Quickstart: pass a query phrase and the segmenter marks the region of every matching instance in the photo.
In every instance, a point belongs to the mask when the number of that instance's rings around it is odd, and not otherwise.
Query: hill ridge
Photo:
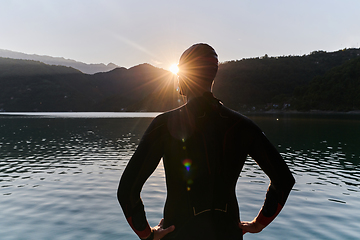
[[[106,72],[118,67],[120,67],[113,63],[103,64],[105,63],[93,64],[94,63],[89,64],[78,61],[71,59],[67,59],[63,57],[54,57],[45,55],[29,54],[8,50],[0,49],[0,57],[16,59],[31,60],[39,61],[51,65],[58,65],[70,67],[77,69],[82,72],[88,74],[94,74],[98,72]]]
[[[45,64],[37,61],[0,58],[0,110],[12,112],[21,111],[167,111],[184,103],[177,91],[177,83],[175,75],[163,69],[155,67],[147,63],[140,64],[131,68],[117,68],[110,71],[89,75],[69,67],[55,66]],[[360,63],[353,63],[351,59],[359,59],[360,49],[346,49],[333,52],[315,51],[307,55],[299,56],[263,57],[224,62],[220,64],[213,88],[214,95],[221,100],[227,106],[237,111],[298,110],[307,110],[320,109],[340,111],[353,111],[360,110],[360,101],[348,101],[341,105],[337,106],[341,101],[343,95],[355,96],[359,99],[358,95],[353,94],[354,90],[360,91],[357,87],[360,80],[357,74],[352,73],[360,70]],[[331,90],[336,93],[340,88],[342,94],[333,94],[329,105],[325,109],[324,104],[313,105],[308,104],[308,100],[327,95],[326,89],[330,89],[331,84],[317,92],[311,87],[319,81],[330,82],[335,78],[337,89]],[[347,78],[355,84],[349,86]]]

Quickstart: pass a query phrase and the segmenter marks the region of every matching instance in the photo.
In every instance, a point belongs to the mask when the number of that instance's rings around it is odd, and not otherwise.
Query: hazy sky
[[[89,63],[107,63],[112,62],[120,66],[130,67],[143,63],[149,63],[160,68],[167,68],[173,63],[177,63],[179,57],[183,51],[194,43],[205,42],[213,46],[219,55],[219,60],[224,61],[261,56],[304,55],[316,50],[335,51],[344,48],[358,48],[360,41],[360,0],[208,0],[183,0],[179,1],[165,0],[17,0],[0,0],[0,48],[27,53],[62,57]]]

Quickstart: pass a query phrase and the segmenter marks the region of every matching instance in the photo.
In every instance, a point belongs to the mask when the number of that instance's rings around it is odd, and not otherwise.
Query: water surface
[[[55,115],[0,115],[0,239],[138,239],[127,224],[116,198],[116,192],[119,179],[146,128],[154,116],[117,116],[106,113],[80,115],[68,114]],[[360,140],[360,117],[351,115],[258,115],[250,116],[264,131],[268,137],[279,150],[293,173],[297,182],[284,209],[275,221],[259,234],[246,234],[243,239],[360,239],[359,231],[360,227],[360,151],[358,147]],[[249,157],[245,165],[237,186],[237,194],[240,205],[242,220],[253,220],[262,205],[269,180]],[[142,195],[150,225],[156,225],[161,217],[166,192],[163,166],[161,162],[158,168],[144,186]]]

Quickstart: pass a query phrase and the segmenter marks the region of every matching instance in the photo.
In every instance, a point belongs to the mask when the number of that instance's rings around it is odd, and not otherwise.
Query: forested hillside
[[[177,101],[178,95],[174,86],[174,75],[169,72],[162,69],[156,68],[148,64],[139,65],[129,69],[122,68],[118,68],[106,73],[100,73],[93,75],[84,74],[79,71],[69,67],[53,66],[47,65],[39,62],[27,60],[17,60],[4,58],[0,58],[0,110],[9,112],[32,111],[150,111],[139,104],[143,99],[155,94],[159,102],[154,103],[157,111],[164,111],[178,106],[183,103]],[[176,100],[172,98],[176,96]]]
[[[117,68],[109,72],[88,75],[69,67],[54,66],[35,61],[0,58],[0,111],[14,112],[19,111],[166,111],[183,104],[183,100],[176,91],[176,77],[166,70],[154,67],[148,64],[142,64],[128,69],[124,68]],[[224,104],[238,111],[263,111],[275,109],[284,110],[330,110],[341,111],[360,110],[359,94],[360,76],[359,49],[346,49],[329,53],[322,51],[315,51],[308,55],[300,56],[264,57],[225,62],[220,64],[213,88],[214,95],[222,100]]]
[[[272,57],[265,56],[260,58],[246,59],[228,62],[221,64],[219,70],[214,86],[214,93],[225,103],[235,109],[240,110],[248,110],[252,109],[261,110],[267,110],[273,108],[283,108],[284,104],[290,104],[294,102],[293,94],[296,88],[308,85],[313,78],[323,75],[334,67],[341,65],[354,58],[360,56],[360,49],[348,49],[330,53],[322,51],[311,52],[311,54],[302,56]]]
[[[294,96],[294,107],[300,110],[308,110],[312,109],[323,110],[348,111],[360,109],[360,57],[351,60],[340,66],[334,68],[322,76],[315,77],[308,85],[296,89]]]

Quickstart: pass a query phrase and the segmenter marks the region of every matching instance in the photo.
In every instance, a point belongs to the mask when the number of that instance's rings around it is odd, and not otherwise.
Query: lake
[[[142,135],[156,113],[64,113],[10,114],[0,113],[0,239],[138,239],[126,222],[116,197],[117,187],[121,174],[139,142]],[[261,127],[270,140],[278,149],[296,178],[296,183],[282,212],[268,227],[258,234],[246,234],[243,239],[360,239],[360,115],[340,114],[257,114],[248,116]],[[252,220],[257,214],[263,202],[269,181],[254,161],[248,158],[240,177],[236,188],[242,220]],[[157,225],[161,218],[166,192],[162,162],[144,186],[142,194],[149,222],[152,226]]]

